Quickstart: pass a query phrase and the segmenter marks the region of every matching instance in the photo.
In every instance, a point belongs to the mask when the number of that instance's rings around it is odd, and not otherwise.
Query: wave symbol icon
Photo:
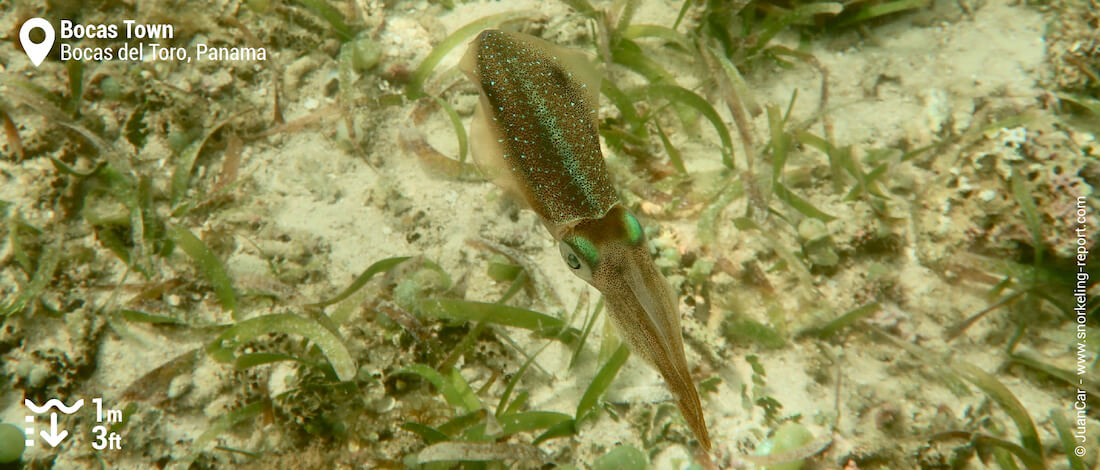
[[[67,406],[62,402],[55,398],[47,401],[44,405],[40,406],[29,399],[25,399],[24,403],[26,407],[36,414],[41,414],[48,411],[52,408],[56,407],[60,411],[65,414],[72,414],[81,408],[85,400],[80,399],[71,406]]]

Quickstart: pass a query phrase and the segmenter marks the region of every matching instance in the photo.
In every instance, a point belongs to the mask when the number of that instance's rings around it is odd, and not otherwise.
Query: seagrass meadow
[[[1095,0],[621,0],[479,1],[279,0],[0,2],[0,469],[451,469],[1100,469],[1100,286],[1100,216],[1100,4]],[[562,70],[586,78],[596,121],[569,129],[594,128],[613,190],[600,193],[628,213],[626,229],[671,288],[687,365],[683,377],[697,389],[705,428],[685,416],[680,394],[608,320],[621,303],[573,275],[579,254],[560,248],[556,227],[496,185],[479,156],[487,144],[474,116],[481,87],[461,72],[466,46],[487,28],[533,35],[580,58]],[[163,33],[161,37],[126,37],[126,20]],[[32,18],[43,18],[57,33],[24,30]],[[551,193],[533,201],[554,207],[566,198]],[[37,66],[32,57],[43,40],[52,43]],[[94,33],[75,38],[62,20]]]

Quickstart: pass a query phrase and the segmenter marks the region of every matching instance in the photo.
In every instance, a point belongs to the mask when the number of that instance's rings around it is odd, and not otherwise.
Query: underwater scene
[[[0,470],[63,469],[741,469],[808,470],[913,469],[1100,470],[1100,72],[1100,0],[279,0],[147,1],[0,0]]]

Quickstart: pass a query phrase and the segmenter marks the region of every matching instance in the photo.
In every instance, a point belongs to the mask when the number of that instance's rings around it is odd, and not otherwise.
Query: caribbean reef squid
[[[582,52],[567,50],[526,34],[486,29],[471,44],[459,67],[479,87],[480,95],[470,132],[471,147],[476,163],[500,188],[532,209],[559,244],[560,254],[571,271],[603,293],[611,320],[634,353],[639,354],[663,376],[691,430],[703,448],[710,451],[711,445],[699,397],[690,375],[684,352],[676,297],[649,254],[642,225],[620,201],[607,171],[600,147],[596,109],[601,77]]]

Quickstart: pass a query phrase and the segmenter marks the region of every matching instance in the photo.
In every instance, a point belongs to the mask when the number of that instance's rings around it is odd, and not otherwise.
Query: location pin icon
[[[55,38],[55,34],[54,30],[49,22],[42,18],[33,18],[26,21],[22,26],[20,30],[20,41],[23,48],[34,65],[39,66],[51,50]],[[39,28],[43,30],[44,34],[44,40],[38,44],[30,40],[30,33],[34,28]]]

